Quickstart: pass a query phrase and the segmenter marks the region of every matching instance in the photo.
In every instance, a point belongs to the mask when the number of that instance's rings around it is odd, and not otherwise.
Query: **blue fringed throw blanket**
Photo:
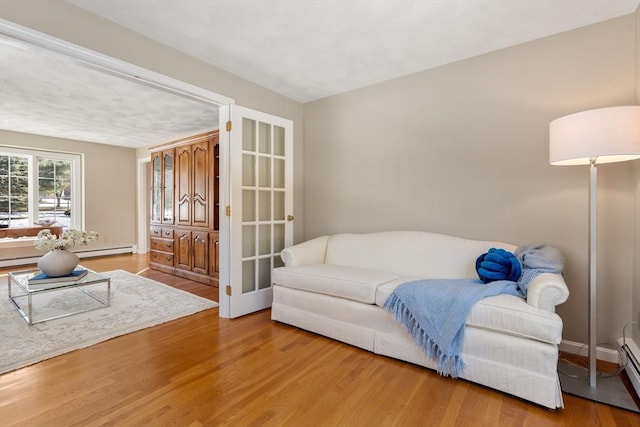
[[[397,287],[385,303],[384,308],[391,312],[395,320],[403,324],[428,357],[437,361],[437,373],[457,377],[464,366],[460,353],[464,336],[464,324],[472,305],[483,298],[505,293],[521,296],[515,282],[505,281],[496,281],[485,284],[477,279],[425,279],[406,283]]]
[[[559,251],[549,246],[519,247],[515,253],[522,264],[523,273],[518,282],[503,280],[485,283],[477,279],[429,279],[410,282],[397,287],[384,305],[397,321],[403,324],[428,357],[437,362],[437,372],[442,375],[458,376],[464,367],[464,363],[460,355],[464,336],[465,321],[473,305],[480,300],[487,297],[505,293],[526,298],[526,290],[533,279],[542,272],[562,273],[563,259]]]

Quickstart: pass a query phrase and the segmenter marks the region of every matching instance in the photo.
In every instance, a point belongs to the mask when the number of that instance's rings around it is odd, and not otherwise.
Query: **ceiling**
[[[218,120],[217,107],[196,101],[106,73],[80,64],[69,58],[0,36],[0,129],[135,148],[163,143],[217,128]]]
[[[371,0],[330,1],[324,0],[66,0],[71,3],[142,34],[301,102],[306,102],[477,55],[634,12],[639,0]]]
[[[631,13],[639,6],[640,0],[537,0],[533,1],[479,0],[195,0],[66,0],[70,3],[302,103],[325,97]],[[146,146],[210,129],[212,116],[217,114],[210,106],[98,72],[68,60],[0,40],[0,128],[131,147]]]

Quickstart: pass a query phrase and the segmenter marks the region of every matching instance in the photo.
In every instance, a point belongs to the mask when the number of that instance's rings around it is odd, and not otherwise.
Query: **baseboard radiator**
[[[74,251],[79,258],[86,258],[102,256],[132,253],[136,253],[136,249],[135,246],[121,246],[123,247],[105,248],[93,250],[78,251]],[[41,256],[30,256],[26,257],[6,258],[0,259],[0,267],[8,267],[35,264],[39,260]]]
[[[622,350],[626,353],[627,362],[625,370],[638,396],[640,396],[640,349],[636,343],[633,340],[627,339],[626,342],[621,344]]]

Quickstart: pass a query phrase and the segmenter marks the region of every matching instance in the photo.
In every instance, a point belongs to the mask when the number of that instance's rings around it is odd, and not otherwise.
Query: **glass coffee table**
[[[29,284],[29,279],[39,274],[41,270],[31,270],[9,273],[8,288],[8,294],[10,301],[25,321],[30,325],[110,306],[111,292],[111,279],[78,265],[77,269],[87,269],[87,275],[77,281],[73,279],[52,283]]]

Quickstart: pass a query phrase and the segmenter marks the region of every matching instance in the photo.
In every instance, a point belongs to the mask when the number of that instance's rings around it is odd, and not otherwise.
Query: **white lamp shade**
[[[559,118],[550,123],[550,163],[554,165],[579,165],[590,164],[590,159],[594,159],[597,164],[632,160],[640,158],[640,106],[621,106],[584,111]]]

